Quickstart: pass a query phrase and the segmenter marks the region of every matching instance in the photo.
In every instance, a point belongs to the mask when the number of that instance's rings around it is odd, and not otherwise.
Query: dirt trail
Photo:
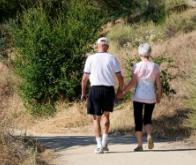
[[[56,153],[56,157],[53,163],[51,164],[56,165],[111,165],[109,164],[116,165],[131,165],[129,164],[138,165],[166,165],[164,164],[173,165],[195,165],[196,159],[196,144],[190,141],[177,141],[170,139],[155,140],[155,148],[151,151],[147,149],[146,144],[144,144],[144,152],[138,152],[140,153],[133,152],[135,145],[135,138],[132,136],[114,136],[110,137],[110,152],[108,153],[98,155],[93,152],[95,148],[95,141],[93,136],[80,136],[56,136],[36,137],[38,141],[47,147],[55,151]]]

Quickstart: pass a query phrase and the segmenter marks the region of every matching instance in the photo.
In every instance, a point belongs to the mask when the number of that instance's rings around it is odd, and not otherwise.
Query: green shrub
[[[53,107],[54,102],[60,98],[65,98],[72,99],[80,95],[80,81],[82,73],[83,64],[85,60],[85,54],[91,49],[90,45],[94,42],[98,35],[98,32],[102,22],[100,12],[91,5],[89,0],[71,0],[69,3],[69,8],[67,12],[62,11],[56,19],[52,20],[51,18],[42,7],[31,8],[23,12],[22,16],[19,19],[12,27],[13,40],[18,52],[15,62],[15,67],[18,74],[22,77],[23,81],[21,88],[21,94],[26,104],[33,108],[37,115],[39,111],[46,111],[47,108],[42,108],[40,106],[48,107],[49,104]],[[52,110],[55,108],[48,108]]]
[[[143,16],[143,19],[144,21],[149,20],[154,22],[157,23],[163,22],[165,19],[166,13],[165,6],[165,2],[161,0],[149,0],[147,1],[146,1],[148,5],[147,4],[147,8]]]
[[[152,22],[147,22],[149,23],[140,23],[131,25],[117,25],[108,33],[108,37],[113,41],[117,41],[118,42],[120,46],[122,46],[128,43],[133,47],[137,47],[139,44],[140,43],[144,41],[147,41],[151,43],[157,41],[162,38],[161,37],[162,33],[162,29],[157,26]]]
[[[186,0],[165,0],[165,8],[168,13],[170,10],[171,10],[184,5],[186,4]]]
[[[0,22],[4,21],[10,18],[14,18],[16,17],[18,13],[20,13],[29,8],[31,8],[37,5],[42,5],[43,7],[51,17],[56,17],[60,11],[65,10],[67,7],[67,0],[0,0],[0,11],[1,15],[0,18]]]
[[[164,27],[164,33],[163,33],[165,37],[171,37],[175,35],[180,32],[186,32],[184,33],[190,32],[196,29],[196,13],[195,15],[196,10],[194,9],[180,13],[176,13],[172,14],[166,18],[165,24],[163,25]]]
[[[0,28],[0,60],[4,55],[5,42],[5,38],[2,31],[1,30]]]
[[[9,27],[5,24],[1,24],[0,27],[0,60],[4,61],[4,58],[5,60],[8,56],[8,52],[10,51],[6,51],[11,48],[11,37],[9,33],[9,30],[7,28]]]
[[[112,28],[108,34],[108,37],[113,41],[118,42],[121,47],[127,44],[131,45],[132,47],[136,47],[142,42],[147,42],[151,43],[161,41],[174,36],[179,33],[186,32],[184,33],[190,32],[196,29],[196,14],[195,16],[196,9],[191,9],[193,10],[188,10],[184,12],[180,13],[175,13],[168,16],[164,22],[160,24],[156,24],[152,21],[144,23],[137,23],[130,25],[131,24],[123,25],[117,25]]]
[[[100,7],[107,11],[109,19],[114,20],[118,18],[128,18],[129,22],[141,21],[141,20],[145,21],[150,20],[154,22],[160,22],[165,16],[165,9],[163,1],[159,0],[139,0],[141,1],[135,0],[125,0],[121,1],[117,0],[94,0],[99,6]]]
[[[0,22],[3,21],[4,21],[9,18],[11,17],[15,17],[17,13],[21,11],[23,7],[32,6],[36,0],[31,1],[33,0],[0,0],[0,11],[1,15],[0,18]]]

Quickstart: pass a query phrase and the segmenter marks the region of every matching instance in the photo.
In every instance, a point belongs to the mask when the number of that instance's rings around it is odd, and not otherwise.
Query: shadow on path
[[[54,150],[57,151],[65,149],[68,149],[72,147],[94,145],[96,144],[95,139],[93,136],[55,136],[53,137],[34,137],[36,140],[46,147]],[[135,143],[135,138],[132,136],[111,136],[110,139],[110,144],[130,144]]]
[[[96,144],[95,139],[94,137],[90,136],[54,136],[52,137],[34,137],[35,139],[45,147],[51,149],[55,151],[68,150],[74,147],[75,148],[83,146],[94,145]],[[134,144],[136,143],[135,138],[136,137],[129,135],[131,136],[125,135],[127,136],[117,136],[111,135],[109,141],[111,145],[119,144],[122,145],[127,145]],[[147,150],[143,152],[162,152],[177,151],[181,151],[196,150],[196,147],[192,146],[189,150],[189,148],[185,149],[168,149],[162,150],[164,149],[156,150]],[[170,142],[168,143],[176,142],[176,139],[170,139],[166,138],[162,139],[158,138],[160,139],[155,139],[154,141],[159,143]],[[121,152],[109,152],[112,153],[129,153],[129,151],[123,151]]]
[[[140,152],[143,152],[145,153],[150,152],[178,152],[182,151],[180,152],[189,151],[196,151],[196,148],[187,148],[183,149],[164,149],[156,150],[158,149],[154,150],[145,150]],[[108,154],[112,154],[127,153],[136,153],[133,151],[113,151],[111,152],[106,153]]]

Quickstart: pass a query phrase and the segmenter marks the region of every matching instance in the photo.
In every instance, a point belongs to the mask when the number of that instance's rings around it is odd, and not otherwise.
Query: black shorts
[[[107,112],[111,112],[113,111],[115,96],[115,91],[113,86],[109,87],[105,86],[92,86],[89,93],[87,108],[87,113],[93,115],[101,116],[105,111]]]

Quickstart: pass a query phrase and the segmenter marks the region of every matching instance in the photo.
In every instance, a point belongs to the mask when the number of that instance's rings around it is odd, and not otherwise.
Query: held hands
[[[116,96],[118,100],[119,100],[123,99],[124,95],[124,92],[123,91],[118,89]]]
[[[160,103],[161,99],[161,97],[157,96],[156,99],[156,103]]]

